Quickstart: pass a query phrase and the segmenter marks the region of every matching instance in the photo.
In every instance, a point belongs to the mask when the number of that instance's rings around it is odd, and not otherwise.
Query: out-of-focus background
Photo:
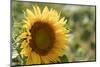
[[[96,59],[96,20],[95,22],[96,18],[95,13],[96,12],[95,8],[96,10],[95,6],[75,5],[62,4],[50,3],[43,3],[29,2],[25,2],[13,1],[12,4],[12,43],[15,43],[16,37],[22,32],[21,28],[23,24],[22,21],[23,18],[24,20],[24,12],[28,7],[28,9],[32,9],[32,6],[38,5],[43,11],[44,6],[48,6],[49,9],[53,8],[57,10],[59,12],[61,12],[61,17],[63,17],[63,16],[68,20],[67,24],[68,24],[70,29],[70,33],[68,34],[69,36],[69,43],[68,45],[69,47],[67,51],[65,51],[65,53],[67,56],[66,58],[65,54],[63,57],[60,57],[62,61],[62,62],[66,62],[83,61],[95,61]],[[14,62],[19,60],[16,60],[17,57],[17,59],[19,58],[17,53],[16,50],[12,47],[13,51],[12,49],[13,54],[12,52],[13,63]]]

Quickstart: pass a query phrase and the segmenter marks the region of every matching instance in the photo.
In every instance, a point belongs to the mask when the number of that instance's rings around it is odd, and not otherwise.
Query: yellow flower
[[[40,6],[34,6],[36,7],[32,7],[34,8],[30,10],[31,9],[26,9],[25,15],[25,19],[23,20],[25,23],[26,24],[22,27],[27,30],[20,35],[20,39],[26,38],[25,39],[21,44],[21,48],[23,48],[20,54],[23,55],[27,56],[26,64],[42,64],[57,63],[59,60],[60,62],[59,56],[63,56],[67,46],[68,38],[66,32],[67,34],[68,30],[66,30],[64,26],[67,20],[66,21],[64,17],[62,18],[60,17],[60,13],[59,13],[54,9],[50,9],[50,11],[46,5],[44,8],[42,12],[40,8],[38,7]]]

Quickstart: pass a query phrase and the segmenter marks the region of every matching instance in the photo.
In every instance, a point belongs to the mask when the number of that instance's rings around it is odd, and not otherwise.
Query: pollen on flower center
[[[30,41],[30,45],[32,49],[33,50],[37,52],[39,54],[43,55],[47,54],[50,49],[52,49],[55,39],[55,36],[53,28],[47,23],[39,22],[38,22],[34,23],[35,24],[31,27],[31,31],[30,29],[32,39]]]

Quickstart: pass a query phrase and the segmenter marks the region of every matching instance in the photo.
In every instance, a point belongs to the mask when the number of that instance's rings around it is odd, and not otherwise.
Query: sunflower
[[[60,61],[59,57],[64,55],[64,53],[67,47],[68,38],[66,33],[69,31],[64,27],[67,21],[66,19],[65,21],[65,17],[60,18],[60,13],[59,13],[54,9],[53,8],[49,10],[47,6],[44,7],[42,11],[39,6],[33,6],[31,10],[30,9],[26,9],[25,14],[25,19],[23,19],[24,24],[25,23],[22,28],[26,30],[22,33],[21,34],[19,38],[21,39],[25,38],[24,39],[21,44],[22,51],[19,53],[22,55],[27,56],[26,64],[43,64],[56,63]]]

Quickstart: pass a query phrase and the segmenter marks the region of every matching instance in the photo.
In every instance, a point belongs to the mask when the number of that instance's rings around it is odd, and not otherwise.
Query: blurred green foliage
[[[66,62],[83,61],[92,61],[96,60],[96,26],[95,11],[96,13],[95,8],[95,6],[91,6],[75,5],[60,4],[50,3],[45,3],[29,2],[25,2],[13,1],[12,4],[12,43],[15,43],[15,41],[18,35],[23,31],[22,26],[24,23],[23,24],[22,19],[24,19],[24,13],[27,8],[30,9],[32,9],[32,6],[38,5],[43,11],[44,6],[48,6],[49,9],[52,8],[56,9],[58,12],[61,12],[61,17],[64,16],[66,16],[64,17],[68,20],[67,24],[68,23],[71,30],[70,31],[68,34],[69,36],[69,40],[68,47],[69,45],[68,51],[65,52],[65,53],[67,56],[60,57],[62,61],[62,62]],[[13,62],[18,61],[19,56],[16,56],[13,60]],[[18,59],[15,59],[16,58]]]

